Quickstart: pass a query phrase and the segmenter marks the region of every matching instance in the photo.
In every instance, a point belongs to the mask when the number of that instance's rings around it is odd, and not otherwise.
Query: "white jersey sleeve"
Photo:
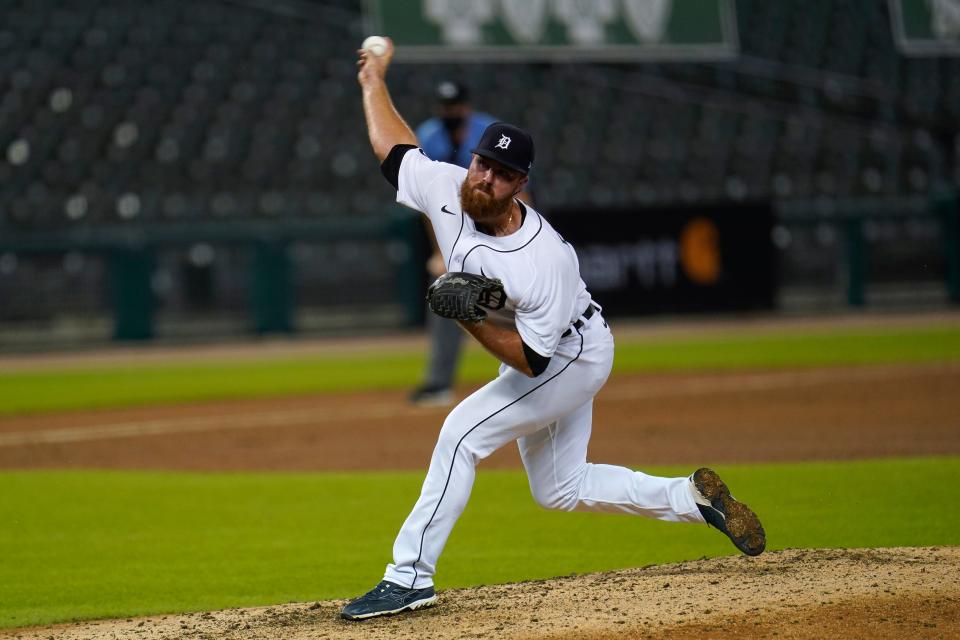
[[[401,162],[398,178],[397,202],[432,216],[440,205],[433,206],[438,198],[449,193],[450,189],[459,190],[459,185],[466,173],[465,169],[451,164],[430,160],[421,149],[411,149],[405,153]]]

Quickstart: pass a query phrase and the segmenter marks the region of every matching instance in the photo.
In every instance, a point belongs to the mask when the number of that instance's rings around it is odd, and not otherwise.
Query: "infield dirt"
[[[960,547],[853,550],[790,550],[767,553],[756,558],[730,557],[515,584],[443,591],[436,607],[400,616],[359,622],[341,621],[336,614],[345,601],[305,603],[260,608],[162,616],[133,620],[103,621],[7,633],[10,637],[26,640],[88,640],[98,638],[122,640],[222,639],[226,640],[411,639],[453,640],[461,638],[579,640],[610,640],[615,638],[686,639],[723,638],[960,638]]]
[[[596,399],[590,459],[632,466],[663,464],[713,464],[738,462],[829,460],[960,453],[960,363],[943,363],[707,374],[613,375]],[[206,470],[324,470],[425,469],[447,408],[426,409],[409,406],[402,391],[266,399],[0,418],[0,468],[94,468]],[[506,446],[481,464],[481,468],[519,467],[517,447]]]
[[[625,638],[960,638],[960,546],[930,549],[798,550],[768,552],[758,558],[732,557],[527,583],[443,591],[436,608],[395,618],[357,623],[340,622],[336,614],[342,602],[302,603],[255,609],[177,615],[0,632],[0,636],[28,639],[115,639],[531,638],[559,640]],[[591,460],[630,465],[722,463],[960,454],[960,362],[710,374],[614,375],[596,400]],[[0,418],[0,468],[92,468],[221,470],[425,469],[446,409],[410,408],[402,392],[380,392]],[[515,447],[508,447],[482,463],[481,468],[519,466]]]

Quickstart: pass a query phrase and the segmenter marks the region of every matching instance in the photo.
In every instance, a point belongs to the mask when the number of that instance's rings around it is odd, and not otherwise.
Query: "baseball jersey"
[[[507,299],[503,310],[489,313],[489,321],[515,328],[526,345],[541,356],[552,357],[562,335],[587,308],[591,301],[579,271],[578,259],[574,250],[537,211],[517,200],[523,214],[521,228],[508,236],[490,236],[478,230],[473,220],[461,210],[459,192],[468,170],[451,164],[430,160],[421,149],[410,149],[403,156],[399,169],[397,202],[422,212],[430,218],[439,247],[448,271],[462,271],[500,279],[503,283]]]

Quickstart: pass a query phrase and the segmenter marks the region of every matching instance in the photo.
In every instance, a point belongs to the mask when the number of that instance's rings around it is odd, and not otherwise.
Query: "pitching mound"
[[[767,553],[757,558],[736,556],[515,584],[442,591],[437,607],[396,617],[349,624],[336,615],[343,601],[296,604],[263,608],[177,615],[122,621],[102,621],[50,628],[8,632],[9,636],[26,640],[57,638],[67,640],[102,638],[139,640],[196,639],[387,639],[531,638],[556,640],[626,638],[828,638],[933,638],[960,637],[960,547],[847,550],[789,550]]]

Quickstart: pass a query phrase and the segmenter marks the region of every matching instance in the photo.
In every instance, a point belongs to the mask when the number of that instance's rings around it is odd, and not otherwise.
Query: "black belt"
[[[584,320],[589,320],[599,309],[592,302],[583,313],[582,316],[572,323],[572,327],[567,329],[561,336],[562,339],[572,334],[574,329],[578,330],[582,328],[585,323]]]

